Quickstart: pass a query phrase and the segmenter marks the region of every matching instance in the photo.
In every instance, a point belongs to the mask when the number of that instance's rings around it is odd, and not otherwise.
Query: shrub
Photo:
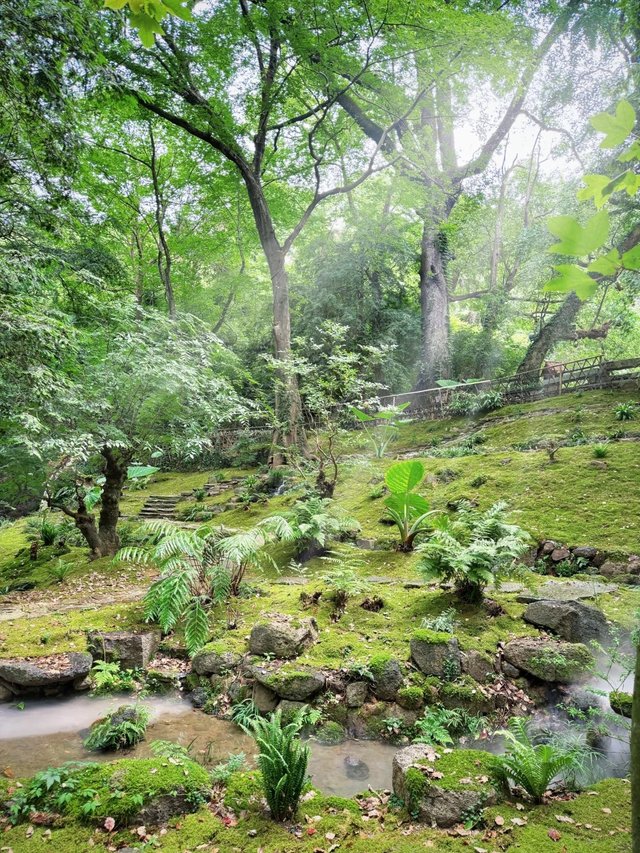
[[[134,746],[144,738],[149,719],[149,713],[146,708],[139,706],[125,706],[120,707],[92,725],[89,735],[84,741],[84,747],[91,751],[100,751],[117,750]]]
[[[438,632],[442,632],[450,634],[454,634],[455,619],[457,614],[455,608],[447,608],[435,617],[431,618],[423,618],[421,627]]]
[[[534,744],[530,736],[528,723],[524,718],[515,717],[510,720],[508,729],[497,732],[506,738],[506,753],[501,756],[494,756],[493,771],[497,780],[506,786],[512,783],[522,788],[537,802],[542,802],[545,794],[556,781],[555,785],[575,786],[577,776],[585,770],[592,755],[591,750],[583,743],[567,736],[546,743]]]
[[[384,502],[387,512],[397,527],[400,534],[400,541],[399,550],[406,551],[412,551],[415,539],[420,532],[424,531],[427,525],[427,518],[438,511],[429,511],[429,503],[421,496],[412,491],[420,484],[424,477],[424,466],[419,462],[412,459],[392,465],[385,474],[385,482],[391,494]]]
[[[454,741],[454,735],[459,736],[467,734],[478,736],[486,724],[486,719],[469,714],[463,708],[447,709],[441,706],[427,707],[421,718],[416,721],[415,728],[418,733],[413,742],[442,746],[452,745]]]
[[[345,515],[336,514],[332,499],[311,496],[303,501],[296,501],[291,510],[287,515],[293,529],[296,542],[296,555],[300,554],[308,548],[314,546],[324,548],[328,541],[333,538],[339,538],[356,533],[361,528],[356,520]]]
[[[604,442],[602,443],[598,443],[594,445],[592,450],[592,454],[595,459],[603,459],[607,457],[609,453],[608,443]]]
[[[490,583],[499,584],[503,578],[525,573],[524,567],[516,565],[516,560],[526,552],[528,547],[528,534],[518,527],[507,523],[504,514],[505,504],[497,503],[484,513],[477,512],[468,504],[462,504],[454,521],[443,515],[428,542],[418,547],[422,558],[417,568],[425,580],[452,581],[461,599],[469,601],[481,600],[485,586]]]
[[[257,762],[261,775],[264,794],[274,820],[283,821],[295,815],[303,788],[307,780],[307,768],[309,756],[309,748],[301,743],[299,736],[299,725],[295,721],[283,726],[280,712],[275,712],[269,719],[257,718],[252,722],[250,732],[255,738],[259,751]]]
[[[625,421],[634,420],[636,416],[636,405],[632,402],[623,402],[617,404],[614,410],[616,420],[621,421]]]

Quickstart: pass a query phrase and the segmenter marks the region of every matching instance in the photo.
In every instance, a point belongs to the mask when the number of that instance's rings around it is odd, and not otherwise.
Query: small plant
[[[72,566],[59,558],[54,565],[48,570],[53,581],[57,583],[63,583],[64,581],[71,572]]]
[[[628,421],[636,419],[636,404],[632,402],[621,402],[616,405],[614,412],[616,420],[621,421]]]
[[[261,715],[254,703],[251,699],[246,699],[233,705],[231,709],[231,718],[235,724],[246,730],[250,728],[252,723]]]
[[[196,488],[193,492],[196,502],[201,503],[206,499],[207,493],[206,489],[202,488]]]
[[[303,501],[296,501],[291,511],[287,516],[293,529],[296,542],[296,551],[298,555],[311,547],[324,548],[328,541],[333,538],[342,538],[347,535],[351,535],[359,530],[359,525],[356,520],[345,515],[338,514],[335,510],[331,499],[311,496]]]
[[[331,552],[330,554],[322,558],[328,564],[328,570],[319,577],[331,590],[331,597],[334,607],[332,617],[333,621],[338,621],[344,613],[349,599],[353,596],[365,593],[369,590],[369,585],[365,578],[357,572],[366,566],[366,561],[361,558],[347,553]]]
[[[450,731],[457,725],[458,717],[456,712],[440,707],[429,707],[425,711],[423,716],[416,721],[415,726],[418,735],[414,738],[414,742],[442,746],[448,746],[453,744],[454,740]]]
[[[136,673],[132,670],[121,670],[119,662],[110,662],[97,660],[94,664],[91,671],[90,676],[94,693],[99,694],[129,691],[135,688],[135,679]]]
[[[381,409],[372,416],[355,407],[351,407],[351,412],[358,421],[363,424],[363,428],[373,447],[376,458],[383,458],[388,446],[398,433],[399,428],[398,421],[401,414],[409,407],[410,403],[405,403],[400,405]]]
[[[421,625],[422,628],[426,628],[438,632],[453,634],[454,632],[456,615],[457,615],[455,608],[447,608],[435,617],[431,618],[423,618]]]
[[[545,795],[554,784],[573,787],[579,774],[584,772],[593,754],[585,744],[572,738],[557,739],[547,743],[535,744],[531,738],[527,721],[519,717],[515,717],[510,720],[508,729],[497,733],[504,735],[506,742],[506,751],[504,755],[494,757],[494,772],[497,780],[506,785],[512,784],[521,787],[537,803],[543,802]]]
[[[385,474],[385,482],[391,494],[384,502],[387,511],[400,532],[400,543],[398,547],[401,551],[413,551],[414,542],[419,533],[423,532],[427,526],[427,518],[438,511],[429,511],[429,504],[424,498],[413,491],[422,481],[424,477],[424,466],[419,462],[412,459],[392,465]]]
[[[211,772],[211,778],[213,783],[223,785],[227,783],[233,774],[244,769],[246,765],[246,755],[243,753],[239,753],[228,756],[227,760],[216,765]]]
[[[547,452],[549,463],[553,464],[557,462],[556,455],[560,448],[560,444],[556,441],[551,438],[542,444],[542,448]]]
[[[384,482],[373,485],[368,494],[368,498],[371,500],[377,500],[384,497],[386,489]]]
[[[487,483],[487,477],[483,475],[479,475],[471,480],[469,484],[472,488],[478,488]]]
[[[84,741],[85,748],[91,751],[104,751],[117,750],[134,746],[144,738],[149,719],[149,713],[146,708],[139,706],[122,706],[92,725],[89,735]]]
[[[189,748],[181,745],[172,741],[160,740],[154,740],[149,745],[150,750],[154,756],[170,759],[172,763],[180,763],[183,761],[191,759]]]
[[[528,535],[520,528],[505,521],[505,503],[497,503],[484,513],[480,513],[467,503],[461,505],[454,520],[444,516],[439,519],[437,525],[428,542],[418,547],[422,558],[417,569],[426,580],[452,581],[460,598],[467,601],[478,601],[482,599],[484,587],[492,583],[497,585],[506,577],[525,574],[526,569],[515,562],[528,550]]]
[[[609,454],[609,448],[607,442],[602,442],[594,445],[592,450],[592,454],[595,459],[602,459],[606,458]]]
[[[295,816],[302,791],[307,779],[307,770],[309,755],[309,748],[301,743],[299,736],[299,727],[296,721],[283,726],[280,712],[275,712],[269,719],[258,718],[253,721],[249,730],[255,739],[259,750],[257,761],[261,775],[264,792],[273,820],[282,821]]]
[[[390,717],[382,720],[383,733],[386,737],[395,738],[400,737],[404,732],[404,722],[401,718],[395,717]]]
[[[26,533],[29,541],[37,541],[46,547],[54,545],[60,538],[63,531],[63,525],[57,523],[52,520],[50,512],[46,510],[33,519],[29,519],[26,526]]]

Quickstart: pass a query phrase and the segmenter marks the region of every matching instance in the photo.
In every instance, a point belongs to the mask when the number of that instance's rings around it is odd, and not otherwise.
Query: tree
[[[282,4],[274,0],[261,4],[227,2],[197,12],[194,25],[169,20],[152,48],[141,50],[123,31],[121,39],[104,47],[120,91],[134,97],[141,108],[202,142],[208,152],[222,157],[235,167],[245,187],[272,282],[274,352],[281,365],[276,392],[277,429],[274,438],[274,463],[280,462],[289,449],[305,444],[296,371],[287,368],[291,350],[291,324],[286,256],[315,209],[326,199],[353,190],[378,168],[375,160],[387,134],[368,152],[351,158],[351,175],[343,185],[331,181],[337,157],[348,140],[347,127],[336,106],[339,97],[362,75],[375,58],[380,33],[386,21],[377,21],[365,3],[348,6],[335,2],[314,17],[310,27],[307,4]],[[288,191],[287,182],[299,188],[294,198]],[[287,236],[277,237],[281,227]]]

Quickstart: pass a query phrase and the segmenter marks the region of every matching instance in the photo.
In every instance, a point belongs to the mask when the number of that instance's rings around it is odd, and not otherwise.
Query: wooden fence
[[[504,378],[432,388],[423,390],[379,397],[382,407],[411,403],[406,414],[435,418],[445,416],[451,403],[459,394],[478,394],[494,391],[500,392],[505,403],[527,402],[574,391],[612,388],[636,384],[640,389],[640,358],[606,361],[599,356],[565,363],[548,362],[542,370],[530,371]]]

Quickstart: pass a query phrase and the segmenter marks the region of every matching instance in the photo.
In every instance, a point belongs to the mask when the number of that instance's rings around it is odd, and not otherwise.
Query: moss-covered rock
[[[458,640],[447,633],[434,631],[427,629],[419,629],[414,631],[410,641],[411,658],[421,672],[426,675],[451,678],[459,675],[461,671],[461,657]]]
[[[504,647],[504,658],[514,667],[543,681],[566,683],[580,680],[594,663],[593,656],[587,647],[580,643],[555,642],[551,640],[540,638],[521,638],[511,641]]]
[[[319,727],[315,733],[315,735],[318,741],[323,744],[335,744],[344,742],[346,739],[346,733],[343,727],[339,723],[332,721],[327,721]]]
[[[408,686],[399,689],[396,696],[396,703],[407,710],[417,711],[421,710],[425,705],[423,689],[417,686]]]
[[[274,670],[261,667],[253,667],[252,674],[255,680],[282,698],[294,701],[305,701],[318,694],[325,687],[325,676],[320,670],[301,668],[295,669],[284,667]]]
[[[402,685],[403,681],[403,677],[399,662],[390,654],[380,653],[371,658],[369,668],[373,677],[373,692],[377,698],[386,701],[390,701],[394,699],[398,690]]]
[[[620,691],[612,691],[609,695],[609,701],[612,709],[617,713],[623,716],[630,718],[632,717],[632,708],[633,698],[631,694]]]

